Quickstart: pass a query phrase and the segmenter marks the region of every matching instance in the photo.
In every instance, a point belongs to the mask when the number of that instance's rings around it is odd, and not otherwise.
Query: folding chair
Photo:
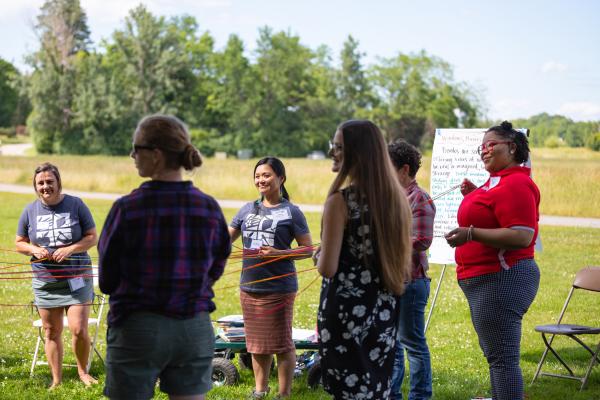
[[[99,301],[97,316],[88,318],[88,332],[91,328],[95,329],[91,338],[91,350],[86,368],[86,372],[89,372],[94,354],[94,352],[103,363],[103,359],[96,347],[98,339],[98,334],[102,318],[103,311],[106,299],[101,295],[94,295],[94,299]],[[30,371],[30,377],[33,376],[34,369],[36,365],[47,365],[47,362],[38,360],[40,347],[44,340],[44,333],[41,319],[38,319],[33,322],[33,327],[38,329],[38,336]],[[63,326],[68,329],[68,320],[65,315],[63,318]],[[63,364],[63,366],[76,367],[76,365],[70,364]]]
[[[579,289],[597,292],[600,292],[600,267],[595,266],[584,268],[578,271],[556,324],[536,326],[535,330],[541,334],[546,347],[539,363],[535,374],[532,383],[537,379],[539,375],[563,378],[577,380],[581,382],[580,391],[584,388],[590,375],[595,363],[600,363],[600,341],[598,342],[595,352],[578,337],[582,335],[596,335],[600,334],[600,327],[593,327],[580,325],[566,324],[561,324],[562,320],[575,289]],[[569,337],[580,345],[591,354],[591,360],[584,376],[576,376],[564,360],[552,346],[553,339],[557,335],[563,335]],[[566,369],[570,375],[541,372],[542,366],[546,358],[549,350]],[[589,311],[594,315],[598,315],[598,309],[593,309]],[[551,335],[549,339],[546,335]]]

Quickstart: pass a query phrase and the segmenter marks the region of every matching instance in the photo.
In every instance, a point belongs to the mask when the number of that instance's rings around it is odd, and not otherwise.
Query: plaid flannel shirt
[[[412,224],[413,249],[412,256],[412,280],[425,277],[429,266],[426,251],[431,245],[433,238],[433,227],[436,210],[432,200],[427,192],[420,188],[415,179],[406,189],[407,197],[412,210],[413,223]]]
[[[194,187],[190,181],[174,182],[148,181],[128,195],[116,201],[107,217],[98,245],[99,257],[99,285],[102,292],[110,295],[109,325],[116,325],[130,314],[137,311],[149,311],[175,318],[190,318],[201,312],[211,312],[216,308],[212,300],[214,296],[212,285],[222,275],[226,261],[231,251],[231,243],[225,219],[216,200]]]

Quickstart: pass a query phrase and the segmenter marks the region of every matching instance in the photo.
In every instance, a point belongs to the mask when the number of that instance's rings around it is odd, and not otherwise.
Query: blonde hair
[[[383,136],[375,124],[367,120],[350,120],[341,124],[338,128],[343,138],[343,160],[341,168],[330,188],[329,196],[338,191],[347,183],[356,190],[361,210],[365,201],[368,208],[370,221],[366,221],[374,231],[380,265],[372,265],[380,274],[382,285],[391,292],[398,295],[403,293],[405,284],[410,278],[412,246],[412,213],[404,191],[396,178]],[[369,262],[365,255],[365,262]]]
[[[177,169],[182,167],[186,170],[191,170],[202,165],[202,159],[198,150],[191,144],[189,132],[185,124],[175,116],[169,115],[156,114],[144,117],[138,124],[136,131],[140,133],[143,139],[146,144],[162,151],[165,156],[166,163],[166,167],[172,169]]]

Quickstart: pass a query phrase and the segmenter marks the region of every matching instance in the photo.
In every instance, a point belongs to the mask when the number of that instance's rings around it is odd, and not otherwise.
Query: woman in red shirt
[[[490,178],[484,185],[478,188],[466,178],[461,187],[461,192],[464,196],[457,215],[459,227],[446,234],[447,243],[456,249],[455,255],[459,285],[468,300],[473,324],[478,336],[480,345],[489,364],[493,400],[514,400],[523,398],[523,381],[519,363],[522,319],[535,297],[539,285],[540,273],[534,258],[534,246],[538,231],[540,192],[530,176],[530,169],[521,165],[529,160],[529,148],[526,135],[513,129],[511,123],[506,122],[488,129],[478,150]]]

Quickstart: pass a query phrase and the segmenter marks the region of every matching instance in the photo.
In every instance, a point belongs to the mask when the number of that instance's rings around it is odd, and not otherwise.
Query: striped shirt
[[[222,275],[227,258],[231,251],[231,244],[225,219],[216,200],[194,187],[190,181],[178,182],[148,181],[128,195],[121,198],[114,203],[105,223],[98,245],[99,257],[99,285],[102,292],[110,295],[109,326],[117,325],[132,312],[149,311],[175,318],[190,318],[201,312],[212,312],[214,308],[212,284]]]
[[[433,202],[427,192],[420,188],[415,179],[406,189],[407,196],[412,212],[412,243],[413,247],[412,256],[412,280],[425,277],[429,266],[426,251],[431,245],[433,237],[433,227],[436,210]]]

